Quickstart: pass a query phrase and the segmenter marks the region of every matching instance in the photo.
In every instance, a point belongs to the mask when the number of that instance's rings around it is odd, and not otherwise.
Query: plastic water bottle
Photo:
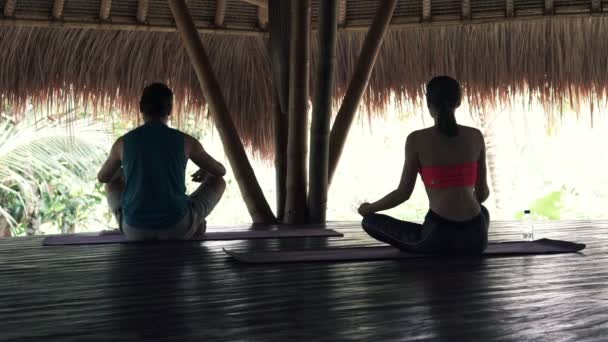
[[[534,239],[534,226],[530,210],[525,210],[522,222],[523,228],[523,239],[527,241],[533,241]]]

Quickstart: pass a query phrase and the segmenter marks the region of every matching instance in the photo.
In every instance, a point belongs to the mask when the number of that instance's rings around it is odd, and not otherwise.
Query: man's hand
[[[362,203],[359,208],[358,211],[361,216],[366,216],[371,214],[374,213],[373,209],[370,203]]]
[[[192,181],[200,183],[202,183],[210,174],[206,171],[202,169],[199,169],[198,171],[191,175],[192,179]]]

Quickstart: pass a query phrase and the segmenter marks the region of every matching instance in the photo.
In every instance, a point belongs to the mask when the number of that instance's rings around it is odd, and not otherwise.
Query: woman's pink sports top
[[[421,167],[420,172],[423,182],[427,188],[439,188],[458,187],[475,186],[477,180],[478,162],[472,162],[457,165],[435,166]]]

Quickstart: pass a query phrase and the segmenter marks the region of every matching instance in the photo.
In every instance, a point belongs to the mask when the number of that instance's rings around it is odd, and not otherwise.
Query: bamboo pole
[[[289,86],[289,105],[287,163],[287,189],[285,211],[285,222],[290,224],[307,223],[307,204],[306,193],[307,173],[306,169],[308,108],[310,49],[310,25],[311,15],[310,0],[292,0],[291,5],[292,21],[291,32]]]
[[[3,13],[5,17],[13,17],[16,7],[16,0],[6,0],[4,4]]]
[[[471,19],[471,0],[462,0],[461,7],[462,15],[462,19],[466,21],[472,20]]]
[[[554,0],[545,0],[544,3],[544,13],[548,15],[554,14]]]
[[[268,12],[268,8],[260,7],[257,8],[258,26],[262,29],[266,29],[268,24],[269,17]]]
[[[62,18],[64,9],[65,0],[55,0],[53,4],[52,15],[52,17],[56,20],[58,20]]]
[[[242,1],[259,7],[264,8],[268,8],[268,0],[240,0]]]
[[[138,0],[138,5],[137,9],[136,18],[138,23],[145,23],[147,19],[149,7],[149,0]]]
[[[112,0],[101,0],[100,5],[100,11],[99,16],[100,20],[105,21],[106,21],[110,18]]]
[[[289,95],[289,58],[291,22],[290,17],[290,1],[278,0],[269,0],[269,16],[270,50],[271,63],[273,74],[274,86],[277,93],[273,118],[275,154],[276,188],[277,216],[278,220],[283,221],[285,212],[286,194],[287,150],[288,117]]]
[[[431,20],[431,1],[433,0],[422,0],[422,20],[423,22],[427,22]]]
[[[246,205],[254,223],[272,223],[276,220],[266,200],[246,155],[244,148],[234,125],[203,45],[187,6],[184,0],[168,0],[178,29],[199,80],[202,92],[207,102],[224,147],[225,152],[232,167],[237,182]]]
[[[388,29],[396,4],[397,0],[386,0],[381,2],[364,41],[362,49],[353,75],[346,92],[344,99],[336,117],[335,121],[330,134],[329,179],[329,185],[334,175],[351,125],[362,97],[368,85],[372,70],[379,53],[385,34]]]
[[[329,133],[330,133],[331,105],[333,94],[336,59],[337,34],[338,24],[338,0],[324,0],[319,3],[319,60],[316,72],[315,95],[312,116],[311,129],[309,171],[310,169],[308,206],[310,211],[310,223],[325,223],[328,193]]]
[[[347,6],[347,1],[345,0],[340,0],[339,3],[339,7],[338,22],[339,26],[344,26],[346,22]]]
[[[506,17],[513,17],[515,13],[514,10],[514,0],[505,0],[505,7]]]
[[[216,5],[216,11],[215,15],[214,24],[217,26],[223,26],[225,17],[226,7],[226,0],[217,0]]]
[[[275,152],[275,157],[274,161],[275,165],[276,181],[276,187],[277,219],[283,222],[285,215],[286,192],[287,166],[287,142],[288,124],[287,115],[281,109],[277,96],[274,107],[273,123]]]

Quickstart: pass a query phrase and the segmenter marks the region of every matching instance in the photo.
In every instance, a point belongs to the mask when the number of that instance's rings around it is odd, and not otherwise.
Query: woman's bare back
[[[412,144],[418,158],[419,167],[442,166],[455,165],[474,162],[478,162],[478,179],[475,186],[440,188],[426,188],[429,201],[430,209],[441,216],[449,220],[460,221],[468,220],[478,215],[481,209],[480,204],[487,196],[482,195],[480,200],[480,193],[487,193],[485,154],[485,149],[483,136],[480,131],[474,128],[458,125],[459,134],[454,137],[447,137],[433,127],[413,132],[408,139]]]

